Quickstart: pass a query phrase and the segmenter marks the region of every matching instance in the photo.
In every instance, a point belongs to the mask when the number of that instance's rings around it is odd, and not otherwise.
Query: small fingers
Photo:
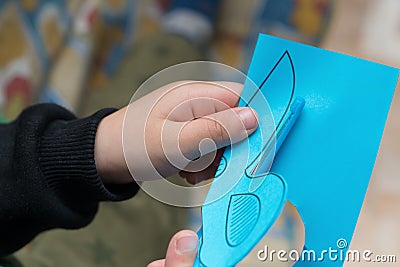
[[[201,142],[206,139],[213,141],[217,149],[233,144],[245,138],[257,128],[258,124],[258,119],[255,111],[250,108],[232,108],[204,117],[199,118],[191,121],[184,126],[180,132],[179,140],[182,153],[188,158],[192,160],[201,156],[198,147]],[[203,155],[204,155],[213,151],[203,151]]]

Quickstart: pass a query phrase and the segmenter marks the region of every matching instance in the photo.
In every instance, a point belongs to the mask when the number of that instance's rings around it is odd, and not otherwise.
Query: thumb
[[[258,127],[258,121],[256,113],[252,108],[242,108],[238,107],[229,109],[196,119],[191,121],[185,125],[180,134],[180,148],[184,155],[191,159],[199,158],[199,145],[204,139],[212,139],[216,147],[209,148],[210,151],[202,151],[202,155],[214,151],[215,150],[240,141],[252,133]]]
[[[192,267],[195,261],[197,253],[198,244],[199,240],[196,233],[188,230],[184,230],[177,233],[171,240],[167,251],[165,263],[165,267]]]

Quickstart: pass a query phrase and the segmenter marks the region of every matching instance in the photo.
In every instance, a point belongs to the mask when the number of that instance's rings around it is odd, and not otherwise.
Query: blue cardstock
[[[226,150],[219,169],[206,200],[215,196],[216,201],[209,201],[202,208],[203,228],[199,231],[200,245],[196,266],[234,266],[253,248],[278,217],[287,199],[297,208],[305,226],[305,249],[314,251],[317,258],[302,259],[295,266],[342,266],[345,259],[339,255],[345,255],[352,238],[374,165],[399,73],[398,69],[267,35],[260,35],[247,76],[255,83],[269,104],[270,111],[252,99],[255,90],[246,82],[240,106],[249,105],[259,113],[261,127],[249,139],[234,145]],[[299,98],[304,99],[304,107],[290,133],[284,131],[286,139],[276,136],[276,154],[271,170],[257,178],[257,187],[251,188],[254,180],[238,162],[245,160],[243,154],[250,155],[250,164],[268,142],[265,138],[269,123],[262,123],[272,113],[277,133],[287,123],[294,101]],[[217,199],[215,195],[226,188],[222,187],[236,173],[242,177],[225,196]],[[338,258],[333,259],[323,252],[330,249],[338,250]],[[249,142],[248,147],[243,144]]]

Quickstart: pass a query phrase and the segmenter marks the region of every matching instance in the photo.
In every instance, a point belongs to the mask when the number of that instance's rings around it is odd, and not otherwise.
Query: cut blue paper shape
[[[260,88],[268,101],[276,123],[276,150],[280,150],[276,156],[270,173],[261,173],[258,178],[249,177],[246,171],[235,169],[235,164],[228,164],[239,157],[231,154],[230,147],[225,152],[215,179],[221,180],[236,172],[244,175],[238,183],[226,196],[202,207],[203,227],[199,232],[200,242],[198,258],[194,266],[234,266],[254,247],[277,218],[285,203],[287,197],[298,210],[306,229],[305,248],[316,252],[316,258],[302,259],[295,266],[342,266],[345,258],[339,257],[334,260],[322,255],[330,248],[340,251],[344,256],[350,244],[371,175],[399,73],[397,69],[348,56],[266,35],[260,35],[249,70],[248,75]],[[263,115],[260,115],[260,128],[250,138],[250,155],[255,158],[260,166],[268,165],[271,157],[262,158],[259,153],[269,146],[260,139],[259,134],[263,127]],[[303,106],[296,108],[295,97],[304,97],[305,107],[294,129],[289,133]],[[243,99],[249,99],[255,92],[245,85],[242,95]],[[260,114],[265,114],[265,110],[255,101],[249,104]],[[214,180],[208,195],[213,195],[219,189]],[[291,81],[293,85],[290,97],[285,97]],[[251,187],[251,182],[259,178],[257,187]],[[233,145],[240,148],[241,143]],[[241,100],[241,106],[246,104]]]

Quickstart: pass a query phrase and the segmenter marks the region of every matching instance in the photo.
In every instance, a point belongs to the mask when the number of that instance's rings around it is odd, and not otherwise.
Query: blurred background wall
[[[22,0],[16,1],[0,0],[0,121],[11,121],[25,106],[40,102],[51,102],[60,104],[83,116],[105,107],[121,107],[129,103],[129,99],[142,82],[159,70],[178,63],[195,60],[211,60],[221,62],[246,71],[259,32],[264,32],[390,65],[400,68],[400,0],[390,0],[192,0]],[[142,192],[133,199],[123,203],[103,203],[95,222],[87,228],[77,231],[56,230],[41,235],[31,244],[16,254],[16,259],[26,266],[143,266],[152,260],[163,256],[169,239],[177,230],[189,227],[195,229],[200,223],[199,211],[176,208],[159,203]],[[353,249],[369,249],[378,254],[393,254],[400,258],[400,216],[398,209],[400,202],[400,92],[397,88],[375,169],[351,247]],[[301,247],[304,229],[295,209],[289,205],[275,226],[260,244],[285,248]],[[252,252],[240,266],[263,266]],[[290,264],[277,262],[272,266],[289,266]],[[356,266],[362,264],[350,263],[345,266]]]

